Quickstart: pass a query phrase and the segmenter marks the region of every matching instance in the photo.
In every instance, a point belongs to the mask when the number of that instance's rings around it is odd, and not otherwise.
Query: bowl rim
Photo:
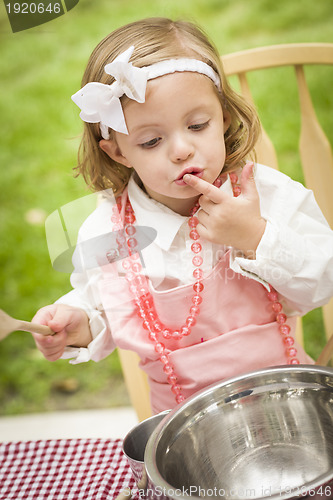
[[[132,462],[137,463],[143,463],[143,461],[135,459],[128,453],[128,443],[133,439],[133,435],[135,434],[145,427],[156,420],[160,420],[160,423],[165,417],[165,416],[169,414],[171,410],[165,410],[161,412],[153,415],[141,421],[136,424],[129,430],[125,436],[122,441],[122,450],[127,459]]]
[[[195,402],[211,392],[218,387],[223,387],[263,375],[285,373],[314,373],[326,375],[333,378],[333,368],[316,365],[304,364],[296,365],[282,365],[264,368],[244,373],[224,380],[219,382],[215,382],[207,387],[197,392],[184,401],[173,408],[157,426],[151,435],[147,443],[144,455],[144,462],[148,480],[148,488],[154,488],[158,487],[161,492],[163,491],[167,498],[174,500],[202,500],[204,497],[183,495],[176,492],[177,488],[168,483],[160,473],[157,467],[155,459],[156,451],[164,430],[180,413],[184,411]],[[303,493],[299,491],[302,488],[293,488],[299,492],[293,494],[280,492],[276,494],[264,497],[257,497],[253,500],[286,500],[301,497],[306,498]],[[329,473],[321,476],[310,484],[306,486],[306,491],[312,492],[321,486],[325,485],[333,480],[333,469]],[[170,497],[167,492],[174,492]]]

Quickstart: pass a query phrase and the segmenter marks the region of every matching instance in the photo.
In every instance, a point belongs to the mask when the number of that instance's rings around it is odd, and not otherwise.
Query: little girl
[[[199,28],[190,23],[158,18],[134,22],[111,33],[93,51],[83,78],[83,87],[71,98],[80,107],[85,129],[80,150],[79,171],[94,190],[105,190],[104,200],[81,227],[78,244],[73,259],[75,267],[71,280],[74,289],[55,303],[38,311],[33,321],[48,325],[57,334],[47,337],[33,335],[38,347],[47,359],[72,358],[73,363],[102,359],[118,347],[136,351],[149,378],[153,412],[168,409],[211,383],[252,370],[274,365],[312,362],[294,339],[295,317],[327,302],[333,293],[333,235],[310,191],[278,171],[250,162],[259,132],[258,118],[252,107],[233,91],[226,80],[218,53]],[[86,255],[84,242],[95,242],[93,267]]]

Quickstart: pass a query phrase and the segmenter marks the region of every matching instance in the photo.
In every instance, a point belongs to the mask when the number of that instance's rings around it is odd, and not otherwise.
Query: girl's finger
[[[48,325],[48,321],[52,320],[54,312],[54,307],[47,306],[43,308],[42,308],[36,312],[35,316],[32,318],[32,322],[36,322],[44,325]]]
[[[57,333],[52,336],[44,336],[40,334],[33,334],[33,336],[35,340],[39,345],[41,347],[44,349],[51,349],[58,348],[58,346],[62,344],[64,340],[64,334],[62,331],[61,333]]]
[[[223,195],[219,189],[215,186],[204,180],[194,175],[186,174],[183,178],[184,182],[195,189],[195,190],[209,198],[212,202],[216,203],[220,203],[223,199]]]

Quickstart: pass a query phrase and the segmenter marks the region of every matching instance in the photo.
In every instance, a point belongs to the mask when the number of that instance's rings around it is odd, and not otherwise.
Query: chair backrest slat
[[[268,135],[262,126],[261,136],[256,145],[256,151],[257,161],[260,163],[271,166],[273,168],[278,169],[278,161],[276,151],[272,142]],[[253,103],[253,99],[248,82],[245,72],[237,73],[240,84],[242,94],[249,101]]]
[[[306,186],[310,189],[312,189],[328,222],[333,228],[333,198],[332,194],[333,178],[333,161],[331,147],[329,142],[323,130],[318,121],[305,78],[303,66],[297,64],[295,67],[299,91],[301,118],[300,149],[300,154]]]
[[[329,43],[297,43],[295,44],[285,44],[268,46],[236,52],[222,57],[225,72],[227,76],[233,75],[242,72],[246,73],[252,71],[265,69],[269,68],[300,64],[298,65],[318,64],[322,65],[329,64],[333,64],[333,44]]]

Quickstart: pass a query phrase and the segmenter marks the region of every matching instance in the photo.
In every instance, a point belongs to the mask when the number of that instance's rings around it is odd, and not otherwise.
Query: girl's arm
[[[235,249],[230,264],[233,270],[265,284],[271,284],[286,300],[286,312],[298,314],[303,314],[328,302],[333,293],[333,234],[315,200],[312,192],[280,172],[257,164],[253,180],[249,174],[250,166],[244,167],[245,175],[241,181],[242,194],[238,198],[233,198],[224,192],[218,201],[218,189],[202,180],[192,176],[191,185],[204,193],[203,205],[206,213],[201,216],[201,221],[206,227],[196,226],[203,237],[213,240],[211,235],[219,235],[218,243],[229,245]],[[265,221],[264,231],[260,225],[261,220]],[[220,218],[221,222],[219,230],[216,229]],[[200,222],[200,211],[198,217]]]
[[[333,294],[333,232],[326,221],[314,198],[313,192],[278,171],[258,165],[256,182],[261,204],[261,213],[267,222],[265,231],[256,250],[256,259],[252,261],[236,256],[232,265],[235,270],[250,277],[256,276],[272,286],[286,299],[285,312],[303,315],[307,312],[328,302]]]
[[[105,220],[110,220],[110,215],[101,213],[108,208],[99,206],[88,218],[79,230],[78,243],[73,256],[74,271],[71,276],[72,291],[62,297],[54,304],[41,309],[36,314],[34,321],[47,325],[57,333],[53,336],[43,338],[34,335],[37,346],[48,360],[63,358],[71,359],[73,364],[90,360],[99,361],[111,353],[116,348],[102,307],[99,289],[99,283],[102,278],[102,273],[98,263],[98,254],[96,258],[96,263],[92,266],[91,261],[87,262],[82,241],[88,241],[96,246],[96,255],[98,252],[98,245],[94,243],[105,226]]]

